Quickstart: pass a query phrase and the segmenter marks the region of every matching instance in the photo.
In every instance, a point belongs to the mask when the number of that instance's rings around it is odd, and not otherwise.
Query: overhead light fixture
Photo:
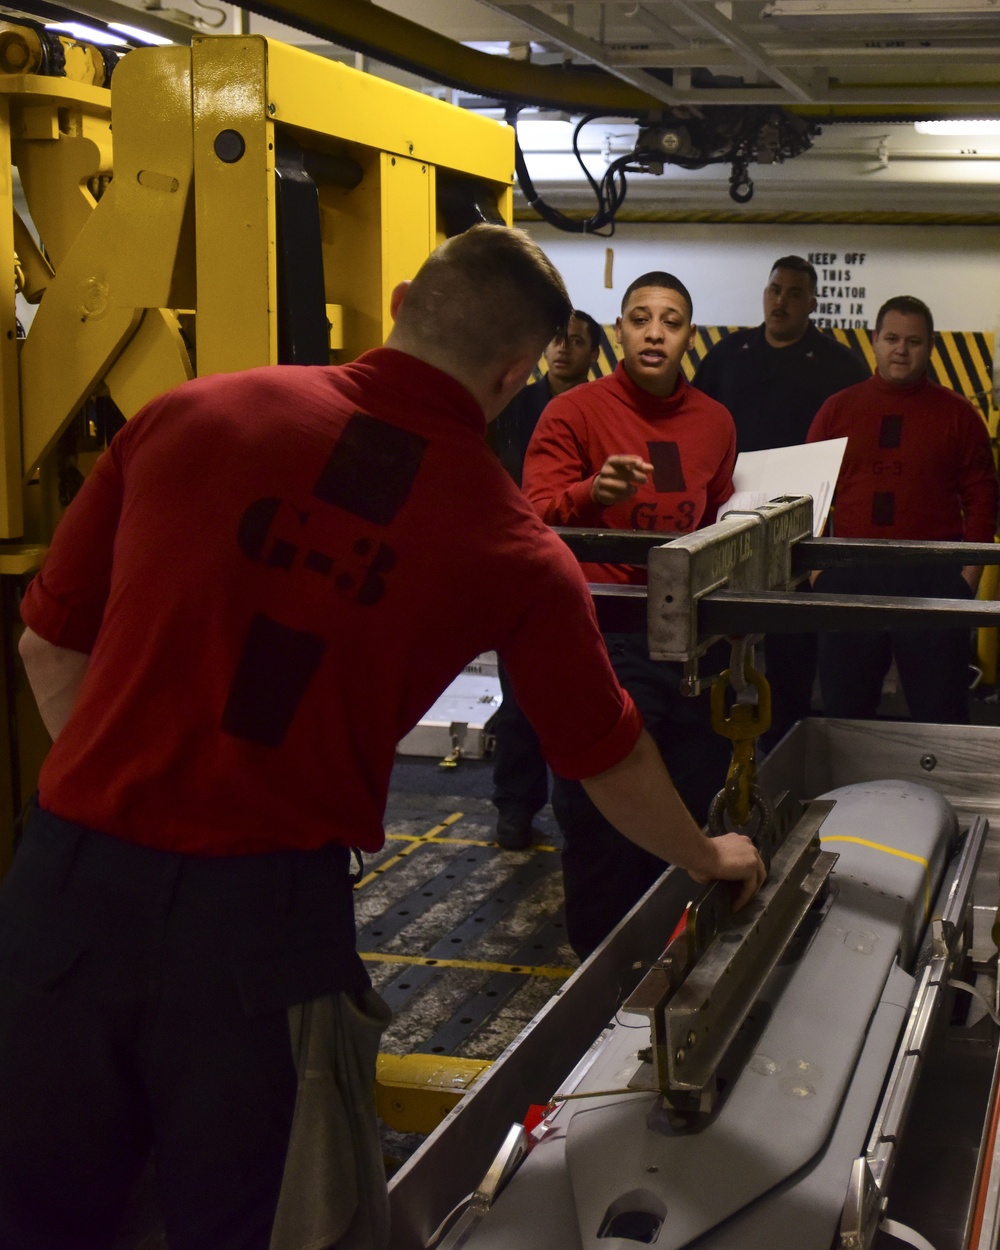
[[[126,24],[115,22],[108,22],[109,30],[114,30],[135,41],[155,46],[161,46],[170,45],[173,41],[168,38]]]
[[[1000,119],[943,119],[940,120],[919,121],[913,124],[916,132],[920,134],[975,137],[979,136],[1000,135]]]
[[[570,152],[572,147],[573,126],[566,120],[519,118],[517,126],[518,140],[523,151],[552,152]]]
[[[462,46],[466,47],[472,50],[487,54],[506,57],[509,52],[509,42],[497,40],[485,41],[476,41],[462,41]]]
[[[102,46],[126,46],[126,41],[120,36],[82,23],[72,22],[45,25],[47,30],[70,35],[74,39],[84,43],[89,43]]]

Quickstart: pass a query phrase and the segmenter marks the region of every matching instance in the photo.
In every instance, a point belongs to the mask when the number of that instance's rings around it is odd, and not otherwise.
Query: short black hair
[[[916,297],[904,295],[889,298],[881,307],[877,314],[875,326],[875,333],[880,334],[886,314],[890,312],[898,312],[905,315],[918,315],[924,318],[927,327],[929,340],[933,342],[934,334],[934,325],[931,310],[925,302]]]
[[[644,287],[656,287],[672,290],[680,294],[687,304],[689,313],[689,319],[693,319],[693,303],[690,293],[685,285],[675,275],[662,271],[650,271],[635,279],[627,288],[622,298],[621,309],[623,314],[630,295],[637,289]]]
[[[585,324],[592,349],[599,350],[601,341],[602,328],[595,318],[583,310],[573,308],[569,320],[575,319]],[[568,330],[568,320],[566,328],[555,336],[560,339]]]
[[[794,254],[778,258],[772,265],[769,274],[779,269],[786,269],[807,274],[810,278],[812,290],[815,295],[818,284],[818,276],[815,267],[803,257]]]

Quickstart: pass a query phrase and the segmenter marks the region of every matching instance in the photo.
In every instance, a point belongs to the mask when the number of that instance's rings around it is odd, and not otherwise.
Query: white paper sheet
[[[818,537],[825,525],[847,443],[847,438],[838,438],[804,445],[741,453],[737,459],[733,475],[735,494],[719,508],[717,519],[734,510],[750,510],[782,495],[809,495],[813,498],[814,535]]]

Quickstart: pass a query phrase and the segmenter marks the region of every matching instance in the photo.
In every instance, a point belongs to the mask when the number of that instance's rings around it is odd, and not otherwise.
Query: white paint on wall
[[[928,302],[940,330],[984,331],[1000,335],[1000,227],[722,224],[621,224],[613,238],[565,234],[541,223],[525,225],[563,274],[573,302],[607,325],[617,317],[623,293],[634,278],[649,270],[667,270],[681,279],[692,293],[696,322],[708,325],[752,325],[760,322],[762,294],[773,260],[788,253],[825,258],[817,265],[830,321],[873,324],[879,305],[892,295],[912,294]],[[614,248],[613,288],[604,287],[606,248]],[[837,290],[865,292],[861,295],[835,295]]]

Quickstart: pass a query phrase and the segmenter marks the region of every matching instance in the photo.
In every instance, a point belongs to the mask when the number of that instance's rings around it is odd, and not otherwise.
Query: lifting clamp
[[[741,832],[749,831],[757,843],[766,864],[769,860],[768,850],[774,823],[773,807],[767,795],[756,783],[756,741],[769,728],[771,721],[770,687],[765,677],[752,665],[753,638],[743,637],[733,640],[731,665],[713,683],[711,690],[711,723],[714,731],[733,742],[733,752],[724,787],[714,798],[709,810],[708,825],[711,835],[718,835],[730,829]],[[731,687],[737,699],[726,711],[727,693]]]

